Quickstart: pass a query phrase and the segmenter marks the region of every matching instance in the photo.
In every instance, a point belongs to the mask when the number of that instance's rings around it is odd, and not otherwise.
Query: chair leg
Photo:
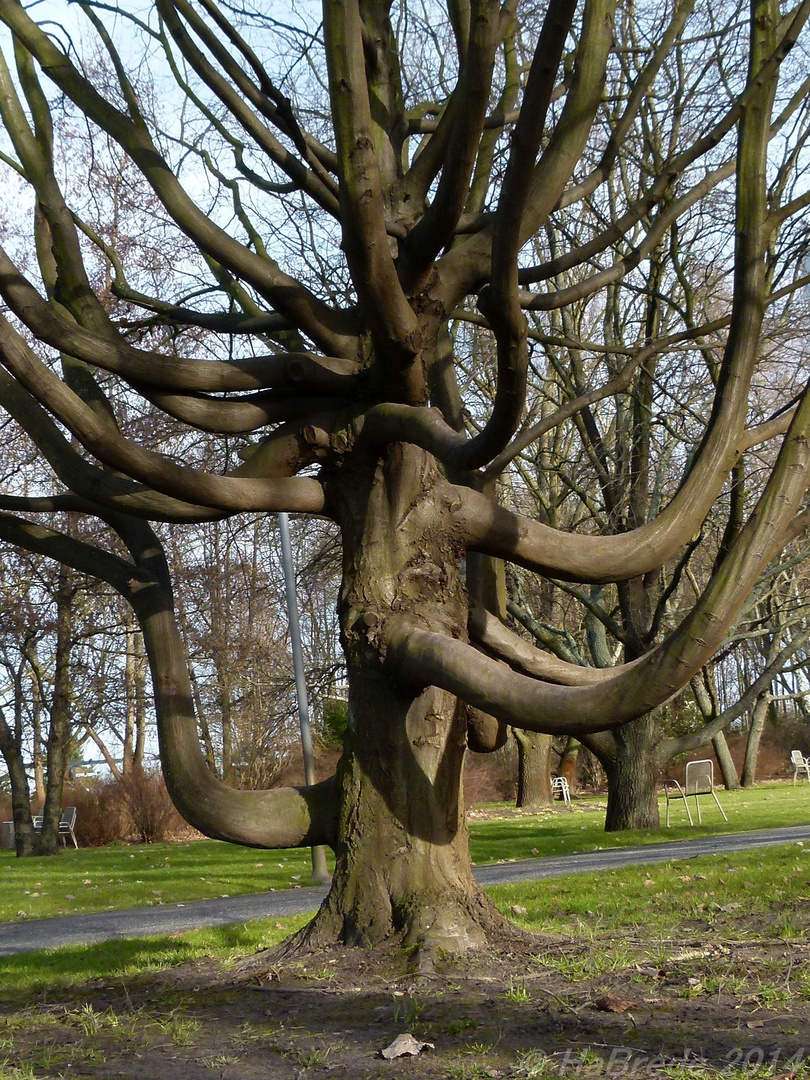
[[[728,819],[717,797],[715,792],[713,790],[711,793],[725,821],[728,822]]]

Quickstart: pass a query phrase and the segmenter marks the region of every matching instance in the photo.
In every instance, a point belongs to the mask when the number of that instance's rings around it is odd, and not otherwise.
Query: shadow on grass
[[[234,955],[240,956],[275,945],[304,924],[310,915],[277,920],[237,923],[176,934],[137,939],[120,939],[91,945],[69,946],[6,957],[0,960],[0,1005],[20,1005],[24,998],[41,997],[51,991],[112,979],[132,978],[207,957],[226,962]]]

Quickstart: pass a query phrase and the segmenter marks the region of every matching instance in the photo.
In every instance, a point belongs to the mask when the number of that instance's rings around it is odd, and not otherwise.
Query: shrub
[[[117,842],[132,841],[150,843],[167,840],[187,829],[171,802],[160,771],[139,769],[132,772],[120,781],[113,778],[92,782],[89,786],[66,788],[63,798],[63,806],[77,806],[76,836],[81,847],[101,847]]]
[[[80,847],[99,847],[129,839],[132,832],[132,826],[119,784],[113,779],[95,782],[90,787],[75,787],[65,791],[63,795],[63,806],[73,805],[77,807],[76,835]]]
[[[160,770],[133,769],[120,781],[119,786],[137,840],[144,843],[160,842],[168,839],[183,828],[183,823],[169,796]]]

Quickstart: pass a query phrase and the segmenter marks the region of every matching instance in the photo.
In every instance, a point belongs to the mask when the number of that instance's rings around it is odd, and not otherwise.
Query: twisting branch
[[[339,164],[341,215],[343,243],[359,298],[369,311],[372,332],[387,363],[402,372],[404,394],[415,403],[422,403],[425,395],[424,378],[414,363],[421,348],[417,319],[402,290],[389,246],[380,169],[375,150],[373,126],[365,71],[362,22],[357,0],[328,0],[324,3],[326,48]]]
[[[291,464],[286,454],[280,473],[286,479],[253,479],[249,465],[242,468],[243,476],[219,476],[182,466],[121,436],[69,389],[55,373],[42,364],[8,323],[0,317],[0,360],[26,390],[45,405],[76,437],[81,444],[105,464],[172,497],[195,502],[203,506],[233,511],[255,509],[277,510],[288,508],[291,498],[298,511],[317,513],[324,508],[323,488],[317,481],[290,477],[306,459],[306,450],[302,445]]]
[[[131,605],[141,625],[152,671],[163,773],[172,798],[185,819],[209,836],[257,848],[278,848],[335,842],[337,822],[336,792],[333,778],[310,787],[248,791],[233,789],[218,779],[207,766],[200,745],[183,643],[175,619],[165,562],[159,540],[145,523],[126,522],[112,516],[129,548],[139,556],[132,563],[86,542],[6,513],[0,513],[0,540],[47,557],[108,583]]]
[[[279,388],[301,389],[346,394],[357,384],[358,365],[351,360],[308,353],[281,353],[225,362],[183,358],[135,348],[119,337],[102,336],[68,321],[49,305],[26,279],[4,251],[0,247],[0,294],[14,313],[42,341],[63,352],[139,385],[175,391],[224,392]]]
[[[685,685],[719,648],[742,603],[771,559],[784,546],[789,525],[810,485],[810,394],[801,405],[758,506],[729,549],[728,554],[691,611],[662,644],[612,678],[587,686],[554,686],[511,671],[504,665],[480,655],[469,645],[435,632],[422,630],[412,618],[393,616],[384,629],[388,647],[386,665],[393,677],[414,685],[435,685],[458,695],[468,704],[517,727],[549,733],[585,734],[618,726],[659,706]]]

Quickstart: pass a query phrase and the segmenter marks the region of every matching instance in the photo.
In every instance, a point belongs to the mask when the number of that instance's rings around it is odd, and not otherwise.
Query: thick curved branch
[[[66,494],[20,499],[8,496],[0,496],[0,505],[12,510],[29,510],[36,513],[58,510],[72,510],[103,516],[103,511],[121,511],[152,520],[190,523],[214,520],[223,516],[220,511],[170,498],[132,480],[94,465],[82,458],[36,399],[30,394],[0,366],[0,404],[31,438],[56,475],[76,495]]]
[[[564,536],[547,527],[523,521],[472,491],[461,493],[458,521],[470,546],[559,578],[591,582],[606,582],[635,577],[662,566],[697,529],[716,498],[741,449],[750,381],[758,356],[760,333],[765,308],[766,190],[766,166],[770,110],[775,88],[775,71],[771,80],[747,106],[740,124],[737,166],[736,251],[732,316],[712,415],[692,470],[676,496],[658,518],[620,536],[598,537]],[[752,51],[751,69],[760,72],[763,52],[772,53],[769,41],[758,40]]]
[[[254,479],[249,465],[242,468],[239,476],[219,476],[182,466],[121,436],[102,418],[67,387],[55,373],[42,364],[6,321],[0,318],[0,361],[19,381],[21,385],[59,419],[94,456],[105,464],[172,497],[222,510],[233,511],[255,509],[278,510],[292,509],[303,512],[319,513],[324,507],[323,489],[316,480],[291,477],[288,469],[283,479]]]
[[[231,788],[218,779],[207,766],[200,746],[183,644],[173,613],[166,602],[155,604],[139,594],[131,599],[143,633],[153,681],[162,769],[170,795],[178,810],[191,825],[210,837],[252,847],[273,848],[334,844],[337,836],[338,791],[334,778],[309,787],[246,791]]]
[[[252,847],[275,848],[334,843],[337,833],[337,792],[333,779],[305,788],[281,788],[263,791],[243,791],[230,788],[210,772],[200,747],[184,650],[167,588],[138,566],[78,539],[0,512],[0,539],[56,560],[108,583],[132,605],[143,633],[153,681],[163,773],[173,801],[186,820],[208,836]]]
[[[470,612],[468,627],[471,643],[480,646],[495,658],[505,662],[515,671],[552,683],[568,686],[582,686],[598,684],[615,677],[617,669],[587,667],[566,662],[553,654],[537,648],[510,630],[495,616],[476,604]]]
[[[25,278],[0,246],[0,294],[17,317],[43,342],[62,352],[137,384],[173,391],[220,392],[286,388],[350,396],[357,383],[359,368],[355,361],[303,352],[282,353],[227,362],[187,359],[136,349],[120,339],[94,333],[69,321],[52,308]]]
[[[574,15],[577,0],[553,0],[547,11],[529,74],[522,111],[515,127],[506,173],[493,223],[492,274],[491,284],[479,300],[479,306],[489,320],[497,345],[497,370],[495,398],[491,414],[483,428],[456,456],[458,468],[473,469],[482,466],[503,450],[519,425],[524,410],[528,364],[527,327],[521,308],[518,287],[518,256],[523,240],[522,223],[532,184],[532,172],[545,129],[548,110],[563,49]]]
[[[476,0],[475,10],[470,12],[470,33],[458,83],[453,92],[452,113],[453,121],[448,134],[441,173],[435,195],[427,211],[409,235],[402,248],[402,261],[409,282],[419,279],[428,269],[437,254],[452,239],[459,219],[465,207],[488,109],[496,50],[500,40],[503,23],[498,0]]]
[[[67,207],[53,170],[53,137],[51,115],[37,78],[31,56],[19,46],[15,49],[19,78],[27,99],[33,122],[32,129],[21,105],[4,58],[0,52],[0,113],[20,159],[23,174],[36,194],[36,234],[38,258],[43,277],[60,304],[73,313],[74,317],[106,336],[110,329],[109,320],[88,281],[73,217]]]
[[[614,40],[615,0],[586,0],[580,41],[575,56],[573,78],[562,111],[540,159],[533,171],[521,228],[522,242],[526,241],[536,233],[556,205],[582,154],[602,99],[609,52]]]
[[[573,172],[585,146],[601,101],[607,60],[613,39],[614,0],[589,0],[585,7],[582,32],[576,54],[573,78],[562,111],[540,159],[534,168],[521,227],[523,242],[527,241],[542,225],[554,208]],[[493,279],[491,259],[494,234],[494,214],[485,227],[465,241],[456,244],[441,258],[439,265],[442,284],[435,295],[451,310],[466,293]]]
[[[790,538],[790,526],[810,484],[810,395],[806,395],[782,448],[770,478],[752,514],[691,612],[664,642],[618,675],[592,686],[554,686],[531,679],[481,655],[468,644],[423,629],[405,616],[393,616],[384,630],[389,647],[385,662],[393,677],[418,685],[435,685],[458,695],[468,704],[517,727],[554,734],[582,734],[615,727],[648,712],[670,698],[689,681],[721,645],[744,600],[769,562]]]
[[[381,349],[395,369],[410,369],[421,347],[417,319],[401,288],[388,241],[381,174],[375,151],[374,133],[365,68],[362,21],[357,0],[326,0],[324,7],[325,44],[339,165],[341,215],[343,244],[359,299],[369,313],[373,332]],[[424,389],[416,389],[420,400]]]
[[[236,399],[211,398],[204,395],[189,395],[167,394],[139,387],[141,395],[165,413],[200,430],[223,434],[241,434],[250,432],[274,423],[292,421],[337,410],[348,410],[357,404],[347,399],[306,397],[269,391]]]

